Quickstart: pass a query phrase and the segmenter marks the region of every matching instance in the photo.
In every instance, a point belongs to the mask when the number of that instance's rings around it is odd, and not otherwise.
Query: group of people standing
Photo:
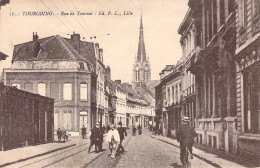
[[[67,141],[68,141],[68,137],[67,132],[64,127],[62,130],[59,128],[58,127],[57,133],[58,141],[60,142],[62,138],[64,142]]]
[[[125,137],[126,136],[127,136],[126,128],[122,126],[122,123],[120,122],[118,123],[118,127],[116,130],[114,124],[111,124],[106,137],[106,142],[108,142],[110,151],[111,152],[110,156],[113,158],[115,158],[116,154],[122,153],[122,155],[125,151],[125,149],[123,147],[122,143]],[[103,135],[103,129],[101,128],[99,122],[98,124],[97,122],[95,127],[91,129],[90,142],[88,153],[90,153],[90,151],[93,145],[95,145],[95,152],[97,153],[102,151]]]

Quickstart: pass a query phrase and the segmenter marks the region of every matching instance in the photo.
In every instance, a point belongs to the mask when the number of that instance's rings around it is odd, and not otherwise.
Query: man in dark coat
[[[127,136],[126,128],[125,130],[122,126],[122,123],[120,122],[118,123],[119,127],[117,129],[119,133],[120,138],[120,142],[118,146],[117,151],[119,154],[120,150],[122,150],[121,153],[124,153],[125,151],[122,145],[123,139],[124,141],[124,136]]]
[[[62,132],[60,128],[58,128],[57,133],[59,143],[61,140]]]
[[[85,139],[86,139],[86,129],[85,125],[83,125],[82,130],[82,138]]]
[[[183,117],[182,120],[182,124],[178,130],[177,131],[177,140],[180,144],[180,159],[183,166],[184,164],[184,158],[186,150],[186,148],[187,146],[189,150],[191,155],[191,159],[192,157],[193,159],[192,148],[194,141],[194,139],[197,135],[194,128],[188,124],[190,123],[189,117]]]
[[[89,150],[88,148],[88,153],[90,153],[90,151],[93,145],[95,145],[95,152],[97,153],[101,151],[102,151],[103,135],[102,131],[100,127],[100,124],[98,123],[97,122],[95,127],[91,129],[90,141]]]

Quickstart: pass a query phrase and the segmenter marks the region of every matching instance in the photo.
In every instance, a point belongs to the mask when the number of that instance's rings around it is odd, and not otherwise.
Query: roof
[[[160,82],[160,80],[151,80],[147,82],[146,85],[148,89],[152,92],[153,92],[154,95],[154,87],[158,85]]]
[[[35,60],[78,60],[85,61],[93,65],[95,62],[94,43],[89,42],[79,41],[79,45],[75,45],[71,39],[67,39],[59,36],[60,35],[54,35],[56,36],[52,36],[35,40],[20,44],[14,46],[14,49],[12,61],[16,61]]]
[[[189,17],[191,13],[191,8],[188,8],[188,9],[183,20],[178,29],[178,33],[181,34],[182,34],[182,33],[187,25],[188,21],[191,21],[189,19],[191,18]]]
[[[5,53],[0,52],[0,60],[4,60],[9,56],[5,54],[3,54]]]

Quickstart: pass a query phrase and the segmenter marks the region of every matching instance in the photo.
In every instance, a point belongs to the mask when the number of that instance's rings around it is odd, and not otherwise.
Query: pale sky
[[[21,1],[15,0],[10,0],[10,4],[6,5],[1,8],[0,33],[0,50],[10,56],[7,60],[0,62],[0,70],[11,67],[11,60],[13,52],[13,46],[20,43],[31,41],[33,32],[37,32],[40,38],[59,34],[60,36],[69,38],[73,31],[80,34],[87,41],[91,41],[90,36],[95,36],[98,38],[93,42],[98,42],[104,51],[104,62],[106,66],[110,65],[113,80],[121,79],[124,82],[132,82],[132,68],[137,53],[139,30],[141,10],[142,9],[144,32],[144,38],[146,47],[146,51],[151,64],[152,74],[152,79],[159,79],[159,73],[165,66],[175,64],[181,57],[182,52],[179,41],[180,37],[177,32],[178,28],[182,21],[188,8],[188,0],[54,0],[25,0]],[[23,16],[23,12],[36,11],[49,11],[49,9],[54,12],[56,16]],[[103,11],[107,14],[110,10],[114,14],[116,10],[122,16],[110,15],[99,15],[99,11]],[[78,16],[76,11],[87,12],[92,12],[94,15],[84,16]],[[73,16],[61,16],[62,11],[70,13],[72,11],[76,14]],[[131,11],[134,15],[123,15],[124,11]],[[16,16],[10,16],[10,12],[15,12]]]

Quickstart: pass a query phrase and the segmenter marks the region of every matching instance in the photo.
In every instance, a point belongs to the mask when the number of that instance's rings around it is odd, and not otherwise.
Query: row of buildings
[[[54,99],[54,129],[64,128],[72,133],[78,134],[84,124],[89,132],[96,122],[100,122],[102,126],[106,127],[110,123],[116,124],[120,121],[129,128],[138,125],[146,126],[153,124],[155,101],[152,86],[140,81],[143,77],[137,79],[137,82],[132,85],[127,83],[123,83],[119,80],[115,81],[111,80],[111,70],[109,66],[104,65],[103,58],[103,50],[98,43],[90,42],[81,40],[80,34],[73,33],[70,38],[65,38],[58,35],[43,38],[39,38],[37,33],[33,33],[32,40],[24,43],[15,45],[14,48],[11,68],[7,68],[3,70],[3,78],[5,86],[14,86],[22,90],[48,97]],[[143,36],[142,19],[141,20],[139,43],[137,60],[141,70],[144,59],[141,55],[145,55],[144,41]],[[150,83],[150,74],[147,73],[145,82]],[[151,67],[145,66],[146,70]]]
[[[180,120],[182,116],[186,116],[190,117],[192,126],[195,127],[198,136],[196,141],[198,143],[231,153],[247,156],[255,156],[258,160],[260,156],[259,146],[260,142],[260,60],[260,0],[189,0],[188,4],[189,8],[177,32],[181,35],[180,43],[182,48],[182,57],[176,65],[167,65],[160,74],[161,80],[159,85],[155,87],[156,101],[156,121],[165,136],[176,136],[175,133],[180,124]]]

